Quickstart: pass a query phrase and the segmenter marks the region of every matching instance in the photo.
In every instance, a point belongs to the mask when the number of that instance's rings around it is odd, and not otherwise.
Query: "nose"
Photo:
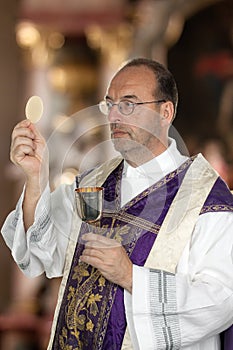
[[[119,111],[118,107],[117,105],[113,105],[109,112],[108,117],[109,122],[114,123],[119,122],[121,121],[123,116],[122,115]]]

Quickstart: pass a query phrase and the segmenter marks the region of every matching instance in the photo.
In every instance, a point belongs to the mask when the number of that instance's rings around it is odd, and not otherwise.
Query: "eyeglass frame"
[[[154,103],[156,104],[168,102],[164,99],[162,99],[160,100],[149,101],[143,102],[134,102],[127,100],[122,100],[118,103],[114,103],[108,100],[103,100],[99,102],[98,106],[101,113],[107,116],[110,112],[113,106],[117,106],[119,113],[121,113],[123,115],[127,116],[131,115],[134,111],[137,105],[140,105]],[[129,102],[132,106],[132,110],[130,113],[126,114],[121,111],[119,107],[121,103],[125,103],[123,102]],[[107,105],[107,103],[111,104],[111,106],[109,110],[108,108],[108,113],[105,113],[102,111],[100,106],[103,102],[104,103]]]

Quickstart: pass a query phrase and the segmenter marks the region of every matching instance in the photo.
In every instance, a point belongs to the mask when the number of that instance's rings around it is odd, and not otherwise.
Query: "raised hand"
[[[45,140],[41,135],[35,126],[28,120],[24,120],[17,124],[13,131],[12,135],[11,150],[10,155],[11,161],[22,169],[26,177],[27,183],[38,185],[44,187],[48,180],[48,153]]]
[[[12,133],[12,138],[10,156],[11,161],[19,167],[21,168],[24,173],[26,178],[25,191],[23,205],[23,213],[25,232],[33,224],[36,206],[40,197],[48,182],[49,174],[49,160],[47,147],[44,139],[35,126],[30,120],[24,120],[17,124]]]

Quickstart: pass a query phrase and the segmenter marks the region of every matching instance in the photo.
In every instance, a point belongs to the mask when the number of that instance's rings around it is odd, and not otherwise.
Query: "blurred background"
[[[86,119],[86,114],[76,112],[95,105],[103,98],[108,81],[122,62],[132,57],[141,56],[153,58],[165,64],[173,73],[177,81],[180,97],[178,112],[174,125],[185,142],[191,156],[201,151],[233,190],[233,0],[65,0],[0,0],[0,43],[1,47],[0,62],[0,166],[0,225],[2,225],[8,213],[14,208],[23,186],[24,177],[9,160],[11,132],[16,123],[25,118],[24,106],[31,95],[38,95],[44,100],[44,114],[38,126],[43,134],[50,142],[51,187],[55,188],[61,182],[71,183],[84,164],[92,166],[104,160],[107,155],[102,152],[95,151],[87,162],[83,161],[83,157],[106,137],[105,129],[97,127],[93,115]],[[0,237],[0,284],[0,349],[17,350],[46,349],[60,279],[47,280],[44,275],[32,280],[24,277],[12,260],[9,250]],[[68,147],[70,151],[68,156],[63,157],[61,166],[61,156]],[[74,142],[76,133],[82,134],[78,143]]]

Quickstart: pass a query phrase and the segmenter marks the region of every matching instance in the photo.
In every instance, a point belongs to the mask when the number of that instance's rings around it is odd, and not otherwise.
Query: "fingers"
[[[46,146],[46,141],[40,134],[35,125],[28,120],[24,120],[16,125],[12,133],[12,137],[10,153],[10,157],[11,161],[21,169],[26,177],[27,185],[38,187],[39,183],[40,188],[45,187],[48,181],[49,171],[49,157],[48,150]]]
[[[33,156],[39,144],[43,145],[45,142],[43,138],[35,126],[28,120],[24,120],[16,125],[12,133],[12,137],[10,154],[10,158],[13,163],[18,164],[23,160],[26,155]]]
[[[113,267],[115,271],[115,264],[117,260],[117,256],[120,254],[115,251],[116,248],[106,248],[101,247],[101,248],[94,246],[96,247],[85,246],[85,248],[82,253],[80,260],[89,264],[99,269],[99,271],[105,275],[106,277],[106,273],[110,274],[109,273],[112,269]],[[119,250],[120,246],[116,249]]]
[[[13,130],[12,135],[12,141],[13,141],[18,137],[27,137],[33,139],[35,138],[35,132],[34,134],[33,129],[31,126],[31,122],[27,120],[25,120],[17,124]]]
[[[28,120],[23,120],[14,127],[12,134],[12,138],[13,140],[18,137],[21,136],[27,137],[32,139],[34,140],[39,139],[43,139],[43,138],[36,126]]]
[[[26,155],[30,156],[34,156],[34,148],[33,143],[31,146],[27,140],[26,139],[24,144],[23,145],[23,141],[19,140],[19,144],[20,143],[18,146],[16,145],[11,149],[10,158],[13,163],[18,164],[23,160]]]
[[[86,248],[85,248],[82,253],[82,257],[90,258],[95,259],[97,259],[101,261],[104,260],[104,255],[105,255],[103,251],[99,249],[93,248],[88,248],[90,247]]]
[[[114,239],[109,238],[101,235],[91,233],[87,233],[82,236],[82,239],[86,242],[85,246],[100,248],[110,248],[119,247],[122,245]]]
[[[33,140],[31,137],[23,136],[18,136],[12,140],[12,145],[11,149],[12,151],[15,150],[17,154],[18,149],[20,151],[21,146],[22,148],[24,153],[27,154],[33,153],[33,152],[35,149],[36,148]]]
[[[117,240],[111,239],[97,234],[89,233],[88,233],[83,235],[83,239],[87,242],[85,244],[85,248],[83,251],[82,256],[85,257],[86,261],[91,258],[93,263],[93,259],[99,259],[99,260],[107,262],[110,258],[111,261],[114,257],[116,253],[116,248],[121,248],[121,244],[116,241]]]
[[[91,233],[88,233],[82,236],[86,242],[85,247],[80,258],[82,262],[89,264],[98,269],[104,277],[110,281],[119,285],[126,289],[130,292],[132,292],[132,263],[125,250],[121,244],[112,239],[99,235]]]
[[[30,123],[29,121],[25,121],[20,123],[19,123],[14,129],[12,133],[12,140],[11,144],[10,157],[13,163],[18,163],[23,159],[25,155],[32,155],[34,154],[35,146],[34,141],[35,135],[30,128]]]

